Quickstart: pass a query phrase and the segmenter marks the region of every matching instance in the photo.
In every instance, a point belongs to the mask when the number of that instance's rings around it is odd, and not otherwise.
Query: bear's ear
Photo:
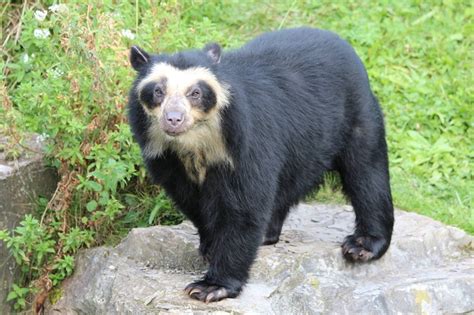
[[[149,54],[147,53],[139,47],[137,46],[133,46],[131,47],[130,56],[130,61],[133,68],[137,71],[138,71],[145,65],[149,62],[150,58]]]
[[[207,55],[213,62],[215,64],[219,63],[221,58],[221,48],[219,44],[215,43],[210,43],[206,45],[203,50]]]

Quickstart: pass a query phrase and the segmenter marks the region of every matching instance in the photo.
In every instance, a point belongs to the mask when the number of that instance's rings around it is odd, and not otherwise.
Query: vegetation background
[[[15,232],[1,231],[0,238],[8,246],[22,273],[21,279],[13,286],[8,298],[17,310],[25,308],[36,296],[36,304],[40,306],[48,294],[52,300],[61,295],[56,286],[73,271],[74,255],[79,248],[116,242],[132,227],[177,223],[182,219],[160,188],[148,186],[137,145],[133,143],[125,114],[127,95],[134,73],[128,63],[128,49],[133,43],[153,52],[171,52],[191,47],[203,47],[207,42],[217,41],[226,49],[237,47],[261,32],[295,26],[308,25],[337,32],[353,45],[367,67],[372,86],[384,110],[387,128],[394,202],[398,208],[418,212],[474,233],[473,193],[474,189],[473,172],[474,160],[473,7],[471,1],[440,0],[360,1],[295,1],[186,0],[178,1],[70,1],[60,4],[55,1],[6,1],[1,6],[1,30],[0,133],[9,136],[9,142],[2,148],[12,160],[22,154],[22,141],[29,132],[40,133],[46,140],[48,162],[59,170],[61,181],[53,198],[39,200],[36,214],[26,216]],[[329,175],[325,186],[309,199],[328,202],[343,202],[336,175]]]

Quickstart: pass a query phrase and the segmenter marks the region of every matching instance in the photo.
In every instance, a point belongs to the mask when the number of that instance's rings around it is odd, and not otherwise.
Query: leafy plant
[[[21,310],[25,308],[26,306],[26,300],[27,296],[30,292],[30,289],[26,288],[19,287],[18,285],[14,284],[13,283],[12,288],[7,297],[7,302],[13,301],[14,303],[14,309],[17,310]]]
[[[30,215],[26,215],[23,221],[21,221],[19,226],[15,228],[11,236],[4,230],[0,235],[0,240],[2,240],[10,250],[16,262],[23,272],[30,272],[38,273],[45,260],[47,259],[48,255],[56,253],[54,248],[55,242],[51,239],[51,235],[40,225],[38,220],[34,218]]]

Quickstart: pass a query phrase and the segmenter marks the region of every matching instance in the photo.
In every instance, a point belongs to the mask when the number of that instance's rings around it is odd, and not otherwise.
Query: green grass
[[[20,234],[0,233],[0,238],[15,244],[24,244],[23,239],[34,237],[41,246],[20,247],[12,250],[25,275],[11,296],[19,309],[23,307],[27,294],[38,292],[30,281],[46,276],[56,285],[71,272],[72,257],[78,248],[116,241],[132,227],[174,223],[182,220],[158,188],[150,188],[146,181],[138,147],[134,144],[124,115],[127,93],[134,74],[128,63],[128,49],[133,43],[153,52],[171,52],[191,47],[201,47],[212,40],[218,42],[225,48],[237,47],[262,32],[282,28],[305,25],[332,30],[352,44],[366,65],[372,86],[379,99],[385,115],[394,203],[399,208],[424,214],[474,234],[473,176],[474,162],[473,46],[474,40],[473,8],[470,1],[277,1],[185,1],[105,1],[87,5],[80,1],[68,1],[65,11],[53,13],[48,7],[52,2],[11,4],[1,8],[2,47],[0,93],[3,105],[0,109],[0,132],[10,136],[10,141],[2,148],[13,157],[21,153],[22,135],[26,132],[39,132],[49,139],[48,160],[60,170],[64,184],[53,203],[43,203],[36,220],[28,217]],[[328,176],[328,181],[319,193],[308,198],[328,202],[344,202],[336,176]],[[36,10],[48,10],[46,18],[41,21],[35,18]],[[48,30],[48,38],[37,38],[34,34],[37,29]],[[132,40],[122,34],[127,29],[136,36]],[[53,239],[60,246],[51,246]]]

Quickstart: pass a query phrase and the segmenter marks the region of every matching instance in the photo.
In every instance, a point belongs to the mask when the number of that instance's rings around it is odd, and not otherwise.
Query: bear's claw
[[[345,239],[341,246],[342,248],[342,253],[345,259],[351,262],[366,262],[378,258],[385,252],[386,248],[387,241],[382,238],[377,238],[370,236],[364,236],[348,235]]]
[[[198,281],[188,285],[184,290],[186,294],[187,294],[192,298],[206,303],[215,302],[222,300],[222,299],[235,297],[237,295],[232,295],[227,288],[220,286],[207,284],[205,281]]]

